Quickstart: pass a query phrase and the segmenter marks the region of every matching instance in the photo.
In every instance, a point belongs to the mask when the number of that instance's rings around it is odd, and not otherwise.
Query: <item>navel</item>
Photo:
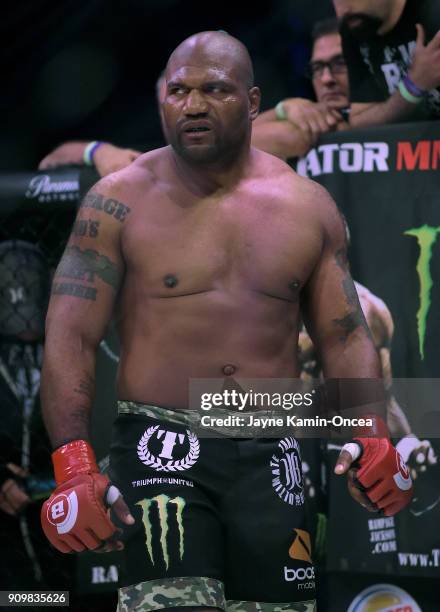
[[[224,375],[229,376],[233,375],[236,371],[236,366],[232,364],[227,364],[223,366],[222,371]]]

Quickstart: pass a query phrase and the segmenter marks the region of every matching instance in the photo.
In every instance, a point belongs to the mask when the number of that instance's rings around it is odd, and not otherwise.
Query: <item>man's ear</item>
[[[250,117],[252,121],[258,116],[260,106],[261,98],[261,92],[259,88],[255,86],[249,90],[250,112]]]

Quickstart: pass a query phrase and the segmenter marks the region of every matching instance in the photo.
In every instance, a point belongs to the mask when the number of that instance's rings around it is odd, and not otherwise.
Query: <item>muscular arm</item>
[[[289,98],[282,101],[286,120],[279,120],[274,109],[262,113],[254,122],[252,144],[254,146],[284,159],[303,156],[313,147],[320,135],[334,129],[339,129],[342,122],[342,116],[335,110],[330,109],[321,104],[300,98]]]
[[[313,145],[313,139],[305,132],[299,129],[289,121],[281,121],[277,119],[273,110],[263,113],[262,120],[254,122],[252,133],[252,145],[257,148],[285,160],[305,155]],[[271,115],[270,116],[264,117],[264,115]]]
[[[399,486],[395,479],[396,463],[399,459],[398,453],[384,435],[382,424],[385,420],[385,398],[379,357],[361,308],[356,290],[349,271],[346,254],[345,233],[342,220],[334,204],[324,192],[320,194],[323,234],[321,255],[306,288],[306,310],[312,336],[321,355],[325,377],[338,380],[337,409],[353,408],[348,414],[360,416],[360,408],[364,407],[364,414],[376,414],[372,428],[353,428],[354,440],[361,439],[360,444],[350,443],[344,445],[337,460],[335,471],[337,475],[347,474],[347,485],[353,498],[370,511],[382,510],[386,516],[392,516],[410,502],[412,494],[411,479],[406,471],[404,486]],[[386,451],[387,461],[381,460],[379,449]],[[373,438],[368,437],[368,433],[373,434]]]
[[[255,120],[253,124],[253,127],[257,126],[255,125],[260,125],[264,123],[276,121],[280,121],[277,118],[276,113],[274,108],[273,108],[266,111],[260,113]]]
[[[361,308],[356,290],[349,270],[344,226],[336,206],[327,193],[316,185],[313,206],[322,225],[322,248],[320,257],[310,278],[304,289],[303,310],[306,325],[318,351],[323,368],[324,376],[328,379],[372,379],[372,383],[367,385],[354,383],[350,385],[350,393],[351,397],[345,405],[359,405],[379,402],[379,413],[384,413],[384,397],[379,358]]]
[[[141,153],[136,150],[118,147],[108,143],[101,143],[93,155],[93,163],[100,176],[103,177],[124,168],[134,161]],[[67,142],[57,147],[41,160],[38,166],[39,170],[44,170],[70,164],[80,165],[84,165],[83,155],[86,148],[89,143],[86,141],[78,141],[74,142]]]
[[[111,315],[118,289],[122,279],[124,266],[120,248],[120,234],[122,225],[130,209],[113,197],[118,193],[111,178],[99,182],[85,198],[81,206],[65,251],[55,274],[46,325],[46,339],[41,388],[43,415],[53,446],[57,447],[73,439],[89,439],[88,425],[94,394],[95,372],[95,353]]]
[[[395,91],[385,102],[363,103],[352,103],[351,108],[349,126],[350,128],[367,127],[381,125],[400,121],[406,119],[412,115],[416,109],[415,105],[408,102],[402,97],[399,91]]]

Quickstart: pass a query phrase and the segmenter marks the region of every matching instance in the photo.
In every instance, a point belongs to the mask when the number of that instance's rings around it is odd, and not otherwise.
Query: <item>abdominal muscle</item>
[[[123,306],[119,326],[121,350],[117,384],[118,398],[173,408],[187,408],[189,404],[189,379],[202,378],[224,379],[229,378],[296,378],[299,374],[296,349],[298,334],[298,305],[287,301],[255,293],[238,296],[228,296],[221,292],[210,291],[202,294],[149,300],[141,307]]]

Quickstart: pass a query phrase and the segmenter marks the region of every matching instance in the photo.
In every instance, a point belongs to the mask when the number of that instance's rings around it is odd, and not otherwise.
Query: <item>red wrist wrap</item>
[[[54,467],[55,480],[58,486],[63,483],[80,474],[99,472],[94,453],[92,448],[89,443],[83,440],[75,440],[60,447],[52,453],[52,459]]]

